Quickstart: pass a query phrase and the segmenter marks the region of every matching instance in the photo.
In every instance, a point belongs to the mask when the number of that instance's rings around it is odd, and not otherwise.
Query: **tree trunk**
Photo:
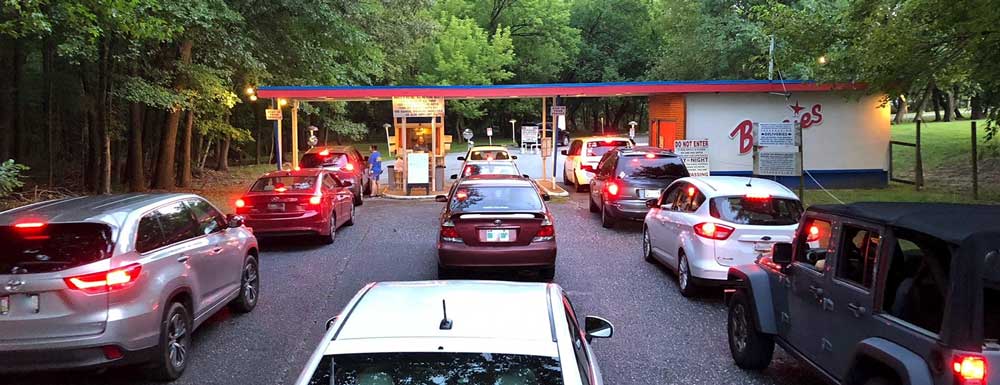
[[[170,110],[162,130],[160,149],[156,169],[156,178],[153,187],[159,189],[165,189],[173,187],[175,183],[175,162],[178,128],[181,113],[182,113],[180,106],[175,105]],[[193,44],[191,40],[184,40],[179,47],[179,63],[183,66],[191,63],[191,53]],[[183,76],[178,75],[174,82],[174,89],[181,92],[186,86],[186,82]]]
[[[13,70],[12,99],[14,103],[13,126],[13,135],[11,157],[17,160],[21,163],[25,163],[26,154],[25,147],[27,140],[23,127],[24,123],[24,106],[22,100],[21,93],[22,89],[25,85],[24,73],[23,69],[26,59],[25,45],[23,39],[18,39],[14,41],[13,61]]]
[[[231,139],[231,138],[227,136],[220,140],[220,144],[218,147],[217,160],[217,164],[216,171],[229,171],[228,160],[228,155]]]
[[[252,103],[250,107],[254,120],[254,128],[253,132],[256,133],[256,138],[255,147],[256,151],[255,164],[261,164],[262,160],[264,131],[261,124],[259,111],[256,103]]]
[[[944,116],[943,118],[945,122],[951,122],[953,119],[953,114],[956,108],[955,105],[955,94],[950,91],[943,91],[945,105],[944,112]]]
[[[931,91],[934,86],[933,80],[926,87],[915,105],[916,109],[915,114],[914,121],[918,120],[922,120],[922,116],[926,102],[926,100],[931,93]]]
[[[144,169],[143,142],[143,131],[145,108],[143,104],[134,102],[130,104],[130,132],[128,138],[128,163],[127,167],[128,183],[128,190],[134,192],[141,192],[147,189],[145,180]]]
[[[941,119],[940,108],[941,110],[941,98],[940,91],[937,87],[933,87],[931,95],[931,103],[934,111],[935,117],[934,121],[940,121]]]
[[[189,110],[186,114],[185,127],[182,137],[181,149],[182,155],[181,171],[178,185],[181,187],[190,187],[192,179],[192,141],[194,118],[194,112]]]
[[[106,37],[100,42],[99,51],[99,62],[97,116],[99,162],[100,168],[98,188],[96,192],[100,194],[111,194],[112,161],[111,154],[110,119],[111,69],[110,40]]]
[[[908,107],[907,102],[905,95],[901,94],[897,99],[898,108],[897,106],[897,112],[893,121],[893,124],[899,124],[903,122],[908,111]]]
[[[13,99],[14,86],[11,76],[0,76],[0,161],[4,161],[11,158],[14,138],[14,115],[13,108],[14,104]],[[14,63],[13,52],[13,42],[8,39],[0,39],[0,73],[8,74],[13,72]]]
[[[54,132],[55,134],[54,119],[54,101],[53,88],[55,45],[53,38],[49,37],[44,42],[42,58],[43,62],[42,66],[44,94],[44,103],[46,116],[45,121],[46,129],[45,133],[47,157],[47,178],[49,186],[53,186],[54,182],[55,159],[54,158],[55,150]]]
[[[985,112],[983,107],[981,94],[977,93],[971,97],[970,104],[971,111],[970,114],[970,119],[976,120],[980,120],[985,118]]]
[[[205,165],[207,161],[208,156],[209,156],[212,145],[212,139],[205,139],[206,144],[203,150],[199,164],[199,171],[203,171]]]

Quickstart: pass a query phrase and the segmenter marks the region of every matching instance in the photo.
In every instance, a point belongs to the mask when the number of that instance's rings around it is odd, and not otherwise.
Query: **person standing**
[[[368,165],[371,178],[372,187],[370,196],[374,197],[380,195],[379,179],[382,172],[382,160],[377,145],[371,145],[371,153],[368,160]]]

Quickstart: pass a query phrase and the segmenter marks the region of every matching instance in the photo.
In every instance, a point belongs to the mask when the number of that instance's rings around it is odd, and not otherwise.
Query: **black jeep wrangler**
[[[1000,385],[1000,218],[1000,206],[909,203],[859,203],[847,205],[813,205],[804,214],[793,242],[774,245],[771,255],[762,257],[754,264],[730,268],[729,277],[736,289],[727,290],[729,347],[736,364],[743,369],[758,370],[768,367],[776,344],[814,369],[833,384],[909,384]]]

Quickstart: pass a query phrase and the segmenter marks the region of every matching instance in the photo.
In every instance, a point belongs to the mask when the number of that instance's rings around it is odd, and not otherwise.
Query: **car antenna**
[[[752,181],[753,177],[751,176],[747,178],[749,179],[748,180],[745,186],[748,187],[753,187],[752,185]]]
[[[444,299],[442,299],[443,318],[440,323],[439,328],[441,330],[451,330],[453,324],[452,320],[449,320],[447,316],[446,303]]]

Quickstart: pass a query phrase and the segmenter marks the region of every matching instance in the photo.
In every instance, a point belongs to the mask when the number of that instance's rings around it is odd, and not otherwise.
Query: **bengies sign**
[[[394,118],[425,117],[431,117],[442,116],[444,113],[444,99],[433,97],[400,97],[392,99],[393,114]]]

